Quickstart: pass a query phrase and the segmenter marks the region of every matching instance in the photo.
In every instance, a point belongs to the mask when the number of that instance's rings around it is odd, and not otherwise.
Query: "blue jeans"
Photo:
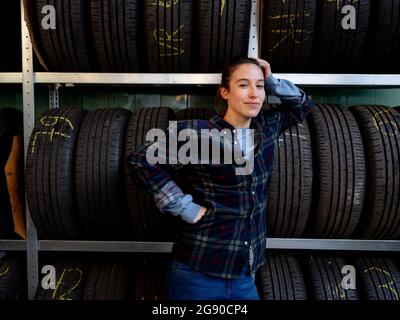
[[[192,269],[186,264],[172,258],[169,263],[166,278],[166,297],[170,300],[260,300],[254,280],[254,273],[246,274],[247,267],[245,267],[239,279],[226,279],[209,275]]]

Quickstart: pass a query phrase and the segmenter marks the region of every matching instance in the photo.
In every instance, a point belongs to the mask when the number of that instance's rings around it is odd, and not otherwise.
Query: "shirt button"
[[[233,132],[234,133],[237,131],[234,129]]]
[[[246,245],[248,245],[248,242],[246,241],[243,243]]]
[[[255,195],[255,192],[253,191],[250,192],[252,193],[250,194]]]
[[[223,134],[225,134],[226,136],[227,133],[225,129],[223,132]]]
[[[234,141],[235,146],[238,142],[236,141]]]

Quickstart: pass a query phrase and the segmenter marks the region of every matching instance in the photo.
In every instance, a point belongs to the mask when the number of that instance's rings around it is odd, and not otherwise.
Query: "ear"
[[[220,94],[223,99],[227,100],[229,97],[229,91],[228,89],[224,87],[220,87]]]

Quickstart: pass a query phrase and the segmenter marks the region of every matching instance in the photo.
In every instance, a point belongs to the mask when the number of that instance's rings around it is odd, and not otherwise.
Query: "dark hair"
[[[261,68],[261,67],[257,60],[253,58],[247,57],[237,56],[233,56],[225,66],[222,71],[221,82],[218,88],[217,96],[219,101],[224,101],[226,104],[226,102],[222,97],[220,92],[221,88],[224,88],[229,89],[229,84],[230,78],[232,74],[240,65],[245,64],[253,64]],[[227,108],[222,112],[225,113]]]

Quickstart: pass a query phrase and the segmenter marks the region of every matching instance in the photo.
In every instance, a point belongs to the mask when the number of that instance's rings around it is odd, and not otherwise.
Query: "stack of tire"
[[[132,0],[118,0],[114,1],[98,0],[72,0],[66,3],[50,0],[24,0],[26,11],[26,18],[36,54],[44,67],[50,71],[67,71],[142,72],[217,72],[229,58],[235,55],[247,55],[250,23],[250,2],[246,0],[231,1],[189,0],[174,1]],[[198,43],[192,40],[199,39]]]
[[[248,55],[251,6],[251,2],[246,0],[228,1],[219,0],[141,1],[72,0],[64,4],[51,0],[24,0],[27,14],[27,20],[36,53],[43,66],[50,71],[157,72],[220,72],[223,65],[234,55]],[[400,9],[397,0],[364,1],[350,0],[327,1],[298,0],[269,0],[264,3],[259,15],[262,22],[262,52],[261,56],[269,61],[276,72],[380,72],[395,73],[400,71],[400,64],[397,58],[400,53]],[[46,27],[42,29],[42,21]]]
[[[269,183],[268,228],[270,237],[356,238],[371,239],[398,239],[400,235],[400,170],[398,166],[400,154],[399,143],[400,115],[395,109],[383,106],[355,106],[348,108],[338,105],[317,104],[305,122],[288,129],[279,136],[276,147],[272,177]],[[129,153],[145,143],[146,133],[153,128],[167,129],[169,121],[176,118],[170,107],[141,108],[132,114],[125,109],[100,109],[89,113],[80,109],[70,109],[50,110],[43,114],[33,130],[27,157],[27,176],[28,204],[34,222],[42,239],[128,239],[152,241],[173,240],[178,226],[177,218],[159,213],[151,195],[137,186],[130,176],[126,160]],[[215,110],[194,108],[178,112],[177,119],[208,119],[215,114]]]
[[[171,240],[174,235],[174,228],[177,224],[173,217],[161,214],[155,206],[153,198],[134,183],[129,175],[126,160],[130,152],[144,144],[147,131],[152,128],[166,129],[169,121],[176,117],[171,108],[164,107],[140,109],[133,113],[124,109],[98,109],[89,113],[83,109],[69,108],[50,110],[41,115],[32,132],[28,148],[26,168],[26,185],[28,206],[34,223],[41,239],[65,239],[120,240],[125,239],[154,241]]]
[[[333,253],[304,253],[295,255],[290,253],[281,252],[267,253],[267,262],[257,271],[255,281],[259,296],[261,300],[386,300],[400,301],[400,270],[392,256],[379,256],[374,254],[362,255],[340,255]],[[43,258],[47,266],[54,266],[55,273],[53,279],[49,273],[43,275],[36,293],[36,300],[165,300],[165,273],[168,261],[166,257],[146,256],[136,256],[131,260],[119,257],[90,258],[61,256],[56,258]],[[2,280],[0,272],[0,295]],[[19,283],[16,278],[14,284]],[[50,285],[54,281],[54,288]]]
[[[261,300],[381,300],[400,300],[400,271],[394,260],[390,257],[372,255],[343,257],[336,254],[302,254],[295,257],[291,254],[280,252],[267,254],[267,261],[256,274],[256,283]]]
[[[378,105],[353,106],[348,108],[338,105],[317,104],[304,123],[289,128],[278,138],[271,182],[269,186],[268,224],[269,236],[276,237],[298,237],[302,236],[323,238],[399,239],[400,235],[400,134],[400,113],[394,108]]]
[[[62,256],[60,257],[52,257],[45,259],[46,265],[54,267],[53,275],[49,273],[43,276],[41,283],[42,284],[37,290],[35,300],[164,300],[164,272],[166,268],[166,259],[153,257],[137,257],[131,261],[125,258],[115,257],[89,258]],[[53,286],[51,281],[54,281]]]
[[[379,1],[367,0],[360,1],[354,0],[323,1],[301,0],[290,0],[286,1],[274,0],[264,1],[263,11],[262,44],[262,52],[261,56],[269,61],[277,72],[330,72],[341,73],[345,72],[388,73],[398,73],[400,69],[400,64],[397,58],[400,53],[400,7],[397,0],[383,0]]]

